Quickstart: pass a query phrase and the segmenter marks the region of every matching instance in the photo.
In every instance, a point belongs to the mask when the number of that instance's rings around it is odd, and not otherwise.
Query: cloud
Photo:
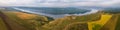
[[[118,6],[120,4],[120,0],[0,0],[0,6],[31,6],[44,7],[58,7],[71,6],[113,6],[117,4]]]
[[[6,5],[10,6],[21,5],[33,4],[34,2],[34,0],[0,0],[0,5],[3,5],[8,6]]]

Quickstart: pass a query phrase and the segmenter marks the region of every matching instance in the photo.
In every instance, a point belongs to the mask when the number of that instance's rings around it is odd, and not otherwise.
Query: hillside
[[[0,17],[0,30],[7,30],[7,28],[5,24],[4,23]]]
[[[102,30],[120,30],[119,27],[120,29],[119,23],[120,25],[119,19],[120,21],[120,8],[108,8],[103,11],[104,13],[113,15],[111,19],[100,29]]]
[[[0,27],[1,25],[0,30],[6,30],[10,29],[15,30],[119,30],[120,25],[119,27],[120,24],[119,20],[120,18],[120,14],[118,13],[113,13],[109,12],[111,13],[108,12],[100,11],[96,13],[89,14],[81,16],[77,16],[73,15],[69,16],[66,16],[62,18],[55,19],[55,20],[49,17],[41,15],[32,14],[23,12],[11,11],[7,11],[1,10],[1,14],[2,13],[0,17]],[[6,25],[7,22],[8,25]],[[5,16],[2,16],[3,15]]]
[[[67,27],[65,26],[69,26],[69,24],[74,24],[75,23],[76,24],[76,22],[80,22],[77,24],[83,24],[87,26],[87,24],[87,22],[96,21],[100,19],[100,15],[101,13],[99,11],[98,13],[88,14],[90,15],[78,16],[68,16],[64,18],[57,19],[53,21],[52,21],[48,24],[43,25],[45,26],[41,26],[43,27],[39,29],[46,30],[57,30],[55,29],[59,30],[63,30]],[[85,28],[83,27],[84,30],[88,30],[88,28],[87,27]],[[92,19],[91,17],[94,15],[94,17]],[[81,28],[79,26],[79,28],[75,28],[77,29]],[[76,26],[77,25],[75,25],[75,26]],[[73,27],[74,27],[74,26],[73,25]],[[68,29],[69,29],[69,28],[68,27]],[[75,30],[75,29],[74,28],[74,30]],[[82,30],[83,29],[81,29],[81,30]]]
[[[116,30],[120,30],[120,25],[119,27],[120,23],[120,14],[118,14],[117,23],[115,29]]]
[[[111,19],[112,15],[104,14],[102,14],[101,17],[102,18],[98,21],[88,22],[89,30],[98,30],[102,27]]]
[[[1,11],[7,16],[8,20],[7,18],[7,23],[8,23],[11,29],[15,30],[19,29],[20,30],[36,30],[36,28],[38,28],[46,23],[48,23],[49,22],[47,18],[48,17],[36,15],[32,14],[30,14],[19,12],[7,11]],[[2,25],[4,25],[3,23]],[[2,23],[2,22],[1,21],[1,23]]]

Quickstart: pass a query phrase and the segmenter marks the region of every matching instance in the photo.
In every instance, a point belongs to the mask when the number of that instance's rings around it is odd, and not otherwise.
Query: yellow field
[[[102,26],[113,16],[111,15],[106,15],[108,14],[104,15],[101,15],[101,19],[98,21],[92,22],[88,22],[88,26],[89,30],[93,30],[94,24],[98,24]]]

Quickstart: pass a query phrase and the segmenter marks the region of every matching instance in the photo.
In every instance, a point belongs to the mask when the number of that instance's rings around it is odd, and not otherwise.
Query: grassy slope
[[[18,12],[19,16],[18,17],[16,13],[10,12],[9,11],[3,11],[4,14],[6,14],[11,19],[8,22],[12,22],[12,23],[9,23],[13,29],[19,29],[19,30],[35,30],[36,29],[36,26],[38,28],[37,26],[39,26],[40,27],[43,24],[47,22],[46,20],[48,20],[46,17],[36,16],[36,18],[34,17],[34,18],[30,17],[31,15],[29,15],[27,17],[23,17],[24,14],[26,16],[26,14],[23,13],[22,16],[20,17],[20,14]],[[21,17],[23,17],[22,19]],[[19,29],[20,27],[21,29]],[[25,18],[25,19],[24,18]]]
[[[111,15],[101,15],[101,19],[98,21],[92,22],[88,22],[89,30],[93,30],[100,29],[100,26],[102,26],[113,16]],[[98,26],[99,26],[99,27],[98,28]]]
[[[118,17],[117,21],[118,19],[117,24],[115,30],[120,30],[120,15],[119,13]]]
[[[96,14],[92,14],[83,16],[76,16],[75,20],[74,18],[71,18],[75,16],[70,16],[63,18],[57,19],[51,22],[50,23],[43,26],[42,30],[57,30],[55,29],[60,30],[62,30],[67,26],[72,23],[81,22],[85,23],[91,21],[95,21],[99,19],[100,18],[100,14],[102,13],[94,13]],[[95,17],[91,18],[93,15]],[[90,16],[90,17],[89,17],[89,16]]]
[[[87,23],[77,22],[76,23],[72,23],[66,26],[64,30],[88,30],[88,24]]]
[[[104,11],[104,13],[113,14],[113,16],[110,20],[110,21],[107,22],[106,25],[103,25],[105,26],[100,29],[103,30],[120,30],[120,13],[119,9],[120,11],[119,7],[118,9],[110,9],[106,11]]]
[[[118,20],[118,15],[114,14],[113,14],[112,18],[99,30],[115,30],[116,22],[118,21],[117,18]]]
[[[0,30],[7,30],[7,28],[1,18],[0,19]]]
[[[47,18],[48,17],[35,15],[34,14],[30,14],[19,12],[12,12],[15,13],[16,16],[20,18],[19,19],[23,20],[22,21],[18,23],[23,23],[24,21],[24,24],[21,24],[24,26],[34,30],[34,29],[38,29],[39,30],[38,28],[45,24],[49,22]],[[33,28],[30,28],[31,27]]]
[[[13,20],[19,20],[21,19],[17,19],[17,17],[13,14],[9,12],[3,11],[2,11],[7,17],[8,15],[9,20],[6,20],[9,25],[12,29],[13,30],[29,30],[29,29],[24,27],[20,25],[18,25],[20,24],[15,21]]]

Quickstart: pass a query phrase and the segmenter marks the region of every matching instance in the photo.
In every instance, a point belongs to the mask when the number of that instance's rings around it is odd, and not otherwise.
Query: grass
[[[30,14],[19,12],[13,12],[13,14],[17,14],[15,15],[21,19],[25,20],[30,19],[32,19],[38,16],[31,14]]]
[[[15,25],[18,25],[22,27],[24,27],[29,30],[35,30],[46,23],[48,23],[48,19],[44,16],[39,16],[31,14],[24,13],[16,12],[7,11],[3,11],[3,13],[9,17],[11,21],[11,22],[18,23]],[[21,30],[26,30],[24,29],[23,29]],[[14,24],[13,26],[15,26]]]
[[[93,30],[93,28],[96,28],[96,27],[93,26],[96,26],[96,24],[101,26],[98,27],[103,26],[109,20],[111,19],[112,15],[101,15],[101,19],[99,21],[94,21],[94,22],[88,22],[89,30]],[[99,30],[100,28],[97,28]],[[95,24],[95,25],[94,24]]]
[[[55,29],[60,30],[62,30],[67,26],[72,23],[80,22],[84,22],[85,24],[85,22],[95,21],[101,18],[100,17],[99,15],[102,13],[93,13],[95,14],[91,14],[83,16],[68,16],[63,18],[57,19],[53,21],[52,21],[48,24],[44,24],[46,25],[42,26],[43,29],[42,30],[46,29],[49,30],[57,30]],[[71,18],[74,17],[76,18]],[[93,16],[95,17],[92,17]],[[94,18],[95,18],[95,19],[94,20]],[[86,24],[87,24],[88,23],[86,23]]]
[[[68,25],[63,29],[66,30],[88,30],[88,26],[87,23],[83,22],[85,23],[77,22],[76,23],[72,23]]]
[[[94,26],[93,25],[92,30],[98,30],[102,27],[101,26],[100,24],[93,24]]]
[[[120,15],[119,13],[118,17],[117,21],[118,19],[115,30],[120,30]]]
[[[118,20],[116,19],[118,19],[118,15],[114,14],[113,14],[110,20],[105,23],[103,27],[102,25],[102,28],[99,30],[115,30],[115,27]]]
[[[101,12],[97,12],[99,13],[95,13],[88,15],[90,14],[82,16],[77,16],[75,20],[78,21],[76,20],[81,21],[83,22],[84,21],[89,21],[87,22],[91,21],[95,21],[99,20],[101,16]]]
[[[4,23],[2,19],[0,17],[0,30],[7,30],[7,28]]]
[[[29,29],[31,28],[27,28],[20,24],[28,24],[26,23],[24,22],[26,21],[23,21],[20,19],[14,14],[10,12],[5,11],[1,11],[7,16],[8,16],[9,20],[8,22],[12,28],[13,29],[17,29],[21,30],[21,29],[18,28],[22,28],[22,30],[31,30]],[[20,23],[21,22],[23,23]],[[30,25],[28,25],[28,26],[29,26]],[[32,26],[31,25],[31,27],[32,27]]]
[[[109,22],[105,25],[103,25],[105,26],[100,29],[103,30],[120,30],[120,15],[119,8],[117,9],[110,9],[107,11],[102,11],[105,13],[109,14],[113,14],[114,15]],[[109,12],[109,10],[110,10],[110,11]],[[116,12],[116,10],[117,10],[117,11]]]
[[[48,19],[44,16],[39,16],[31,14],[24,13],[18,12],[4,12],[4,14],[6,14],[11,20],[11,22],[14,22],[23,27],[27,28],[29,30],[79,30],[77,29],[81,30],[85,30],[86,27],[86,30],[89,30],[87,29],[92,30],[99,30],[102,26],[103,28],[103,24],[104,25],[110,20],[113,15],[109,14],[102,14],[101,16],[101,12],[90,14],[82,16],[69,16],[62,18],[56,19],[48,23]],[[0,18],[0,26],[4,26],[5,25],[1,23],[3,23]],[[115,28],[119,29],[120,26],[118,25],[120,25],[119,22],[118,22],[117,26],[119,26]],[[6,27],[1,28],[4,30]],[[118,20],[120,19],[120,15],[119,18]],[[77,23],[78,22],[80,23]]]

